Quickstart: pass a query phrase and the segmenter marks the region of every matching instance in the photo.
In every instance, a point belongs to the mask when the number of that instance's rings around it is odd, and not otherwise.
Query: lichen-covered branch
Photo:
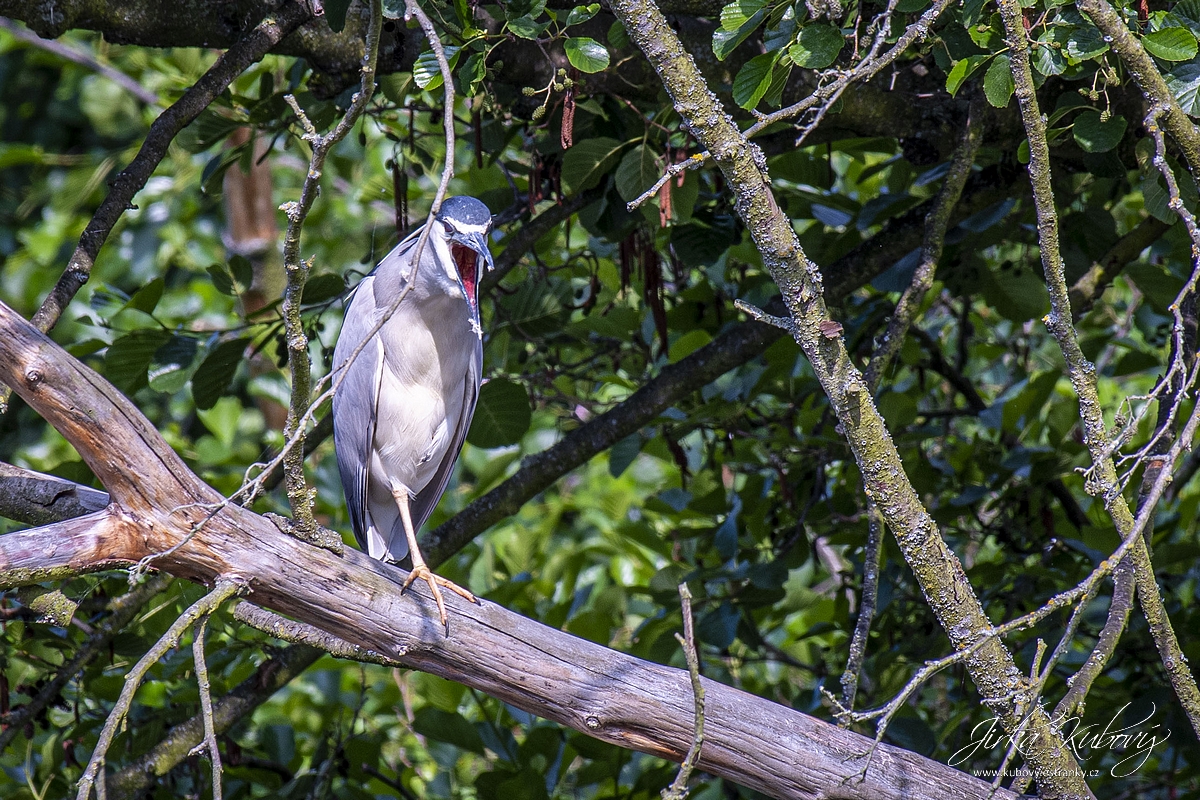
[[[445,638],[429,594],[418,586],[401,595],[404,572],[349,549],[340,557],[280,533],[270,521],[234,505],[221,505],[193,536],[190,514],[179,511],[179,504],[206,505],[215,493],[193,475],[124,396],[0,303],[0,372],[33,408],[64,433],[101,479],[134,460],[145,487],[131,499],[159,503],[123,517],[99,549],[85,526],[55,536],[53,550],[32,552],[27,545],[41,537],[38,531],[0,535],[0,575],[75,564],[84,558],[101,556],[130,563],[151,552],[173,551],[155,563],[173,575],[209,583],[229,574],[245,578],[254,602],[417,668],[462,682],[521,708],[605,741],[682,761],[693,739],[694,703],[686,674],[625,655],[532,621],[490,603],[477,606],[452,596],[446,598],[459,634]],[[705,679],[706,705],[705,746],[696,768],[775,796],[827,793],[836,785],[845,798],[911,799],[989,796],[985,782],[900,749],[887,747],[887,761],[858,783],[842,783],[855,775],[855,763],[845,755],[867,749],[869,740],[769,701]]]
[[[222,800],[222,766],[213,713],[213,706],[205,652],[205,636],[209,614],[205,614],[196,621],[193,630],[193,658],[201,706],[201,715],[203,723],[203,747],[208,753],[210,761],[212,781],[211,790],[212,800]]]
[[[682,636],[675,634],[683,650],[691,682],[694,701],[694,728],[692,745],[683,761],[675,779],[661,794],[663,800],[683,800],[687,795],[687,784],[698,760],[702,749],[704,738],[704,688],[702,683],[698,647],[694,631],[694,620],[691,603],[692,596],[686,583],[681,583],[678,588],[680,597],[684,632]]]
[[[1030,175],[1037,218],[1039,248],[1051,302],[1051,312],[1044,321],[1063,354],[1069,378],[1078,398],[1084,441],[1093,460],[1087,483],[1088,491],[1102,499],[1122,539],[1128,543],[1139,598],[1166,670],[1195,731],[1200,735],[1200,694],[1167,616],[1150,563],[1148,550],[1138,531],[1138,525],[1121,492],[1100,401],[1095,368],[1083,354],[1074,325],[1064,267],[1059,247],[1058,222],[1051,183],[1051,170],[1045,123],[1038,106],[1030,63],[1029,46],[1022,11],[1018,0],[999,0],[1006,33],[1016,94],[1030,145]],[[1139,519],[1148,517],[1157,499],[1157,495],[1139,510]],[[1171,459],[1158,484],[1163,486],[1175,459]]]
[[[1078,0],[1077,6],[1100,30],[1145,96],[1150,106],[1164,108],[1164,126],[1182,150],[1194,174],[1200,174],[1200,131],[1179,105],[1155,63],[1126,22],[1107,0]]]
[[[747,141],[707,85],[665,18],[649,0],[614,0],[612,8],[630,36],[654,66],[685,125],[712,156],[734,194],[736,210],[746,224],[768,270],[780,288],[794,323],[794,334],[823,387],[859,465],[868,495],[876,502],[945,631],[956,649],[967,648],[984,636],[988,639],[967,661],[968,671],[986,703],[1011,733],[1023,723],[1024,712],[1016,688],[1026,682],[1009,651],[988,633],[993,629],[958,560],[942,538],[935,523],[907,479],[901,459],[861,375],[851,362],[840,334],[828,335],[830,319],[822,296],[821,274],[804,254],[789,221],[775,201],[765,173],[765,160],[757,147]],[[1036,735],[1027,755],[1045,797],[1088,797],[1090,792],[1079,769],[1044,711],[1038,709],[1028,718],[1031,731]]]
[[[283,204],[289,222],[284,238],[283,257],[287,281],[282,304],[288,359],[291,375],[291,394],[284,434],[288,441],[296,441],[284,458],[284,480],[298,535],[309,540],[319,535],[319,528],[312,515],[312,496],[304,476],[303,420],[312,399],[311,365],[301,312],[303,293],[312,264],[300,256],[300,240],[305,221],[318,195],[325,162],[332,148],[346,136],[357,122],[374,92],[376,67],[382,23],[382,0],[371,0],[371,13],[361,71],[361,85],[346,112],[331,131],[324,135],[319,135],[291,95],[288,100],[304,128],[302,138],[311,146],[311,156],[299,200]],[[324,538],[321,543],[335,548],[340,546],[340,540]]]
[[[971,171],[982,136],[980,109],[975,108],[964,126],[962,136],[951,160],[951,167],[926,219],[925,233],[919,263],[909,285],[904,291],[890,320],[879,348],[869,362],[864,378],[871,393],[875,392],[883,375],[900,349],[922,301],[932,284],[941,255],[951,215],[961,196]],[[885,523],[874,501],[867,499],[868,535],[863,554],[863,579],[858,616],[848,649],[847,664],[841,678],[843,708],[853,709],[870,629],[875,612]]]
[[[105,788],[96,784],[105,780],[103,773],[107,753],[132,703],[134,696],[146,673],[167,651],[176,646],[188,628],[201,618],[209,614],[228,598],[243,590],[244,586],[239,580],[220,579],[213,589],[190,606],[168,629],[127,674],[122,691],[103,727],[92,755],[79,782],[77,800],[87,800],[95,787],[99,798],[106,796]]]

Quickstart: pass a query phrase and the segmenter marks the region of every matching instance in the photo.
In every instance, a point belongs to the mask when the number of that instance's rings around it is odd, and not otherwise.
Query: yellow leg
[[[409,547],[413,567],[402,587],[402,593],[418,578],[425,580],[437,605],[441,622],[448,635],[449,629],[448,616],[439,586],[443,586],[473,603],[478,603],[477,598],[469,591],[444,578],[438,576],[431,571],[420,553],[411,517],[408,492],[406,488],[393,486],[393,495],[399,510]]]

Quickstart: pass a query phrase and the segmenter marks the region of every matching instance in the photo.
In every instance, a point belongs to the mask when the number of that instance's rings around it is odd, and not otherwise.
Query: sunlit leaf
[[[564,50],[569,62],[583,73],[594,73],[602,71],[609,66],[610,58],[607,49],[593,39],[586,37],[571,37],[564,42]]]

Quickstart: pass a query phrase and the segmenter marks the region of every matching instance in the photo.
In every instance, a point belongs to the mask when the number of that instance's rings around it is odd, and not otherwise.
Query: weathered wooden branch
[[[477,607],[450,596],[451,636],[444,636],[430,597],[418,586],[401,596],[402,571],[349,550],[342,558],[286,535],[263,517],[226,503],[193,474],[126,398],[5,306],[0,303],[0,376],[69,440],[121,505],[59,525],[0,536],[0,584],[9,586],[105,566],[131,564],[157,552],[156,568],[206,585],[233,576],[244,582],[252,602],[281,612],[410,666],[464,683],[528,711],[611,743],[679,761],[691,745],[693,701],[687,673],[636,659],[539,624],[486,602]],[[897,748],[883,748],[862,782],[849,782],[859,767],[856,757],[869,751],[870,740],[763,699],[706,680],[706,743],[698,768],[778,797],[838,796],[867,798],[986,797],[990,788],[983,781]]]

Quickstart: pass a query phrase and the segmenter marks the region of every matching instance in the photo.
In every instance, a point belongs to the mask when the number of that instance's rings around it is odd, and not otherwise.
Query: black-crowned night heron
[[[482,341],[477,292],[483,273],[493,265],[486,238],[492,220],[488,208],[476,198],[460,196],[447,198],[436,215],[414,271],[414,259],[423,227],[405,239],[355,288],[335,349],[333,415],[336,456],[352,525],[359,546],[373,558],[397,562],[411,553],[413,567],[404,588],[420,577],[427,582],[436,601],[443,626],[449,624],[439,584],[474,602],[474,595],[430,571],[417,547],[416,532],[430,515],[445,489],[471,422],[482,379]],[[373,336],[367,337],[402,292],[410,292]],[[347,362],[365,340],[366,344],[347,366]]]

